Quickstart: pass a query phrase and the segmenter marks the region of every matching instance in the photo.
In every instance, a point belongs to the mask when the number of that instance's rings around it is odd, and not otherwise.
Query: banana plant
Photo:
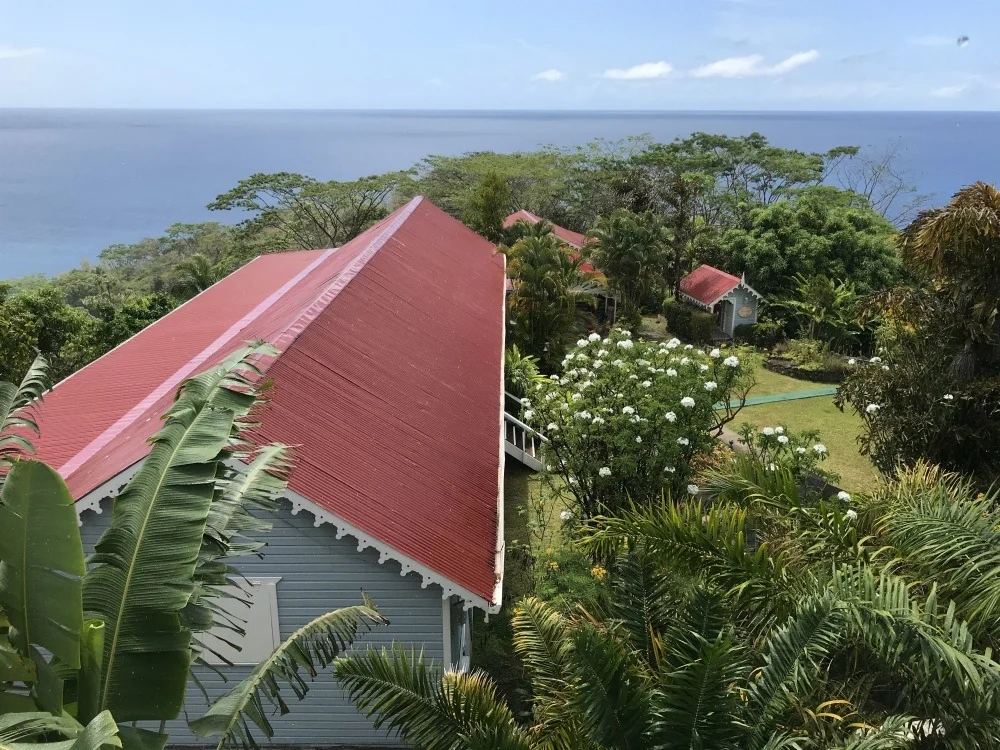
[[[161,723],[180,714],[192,665],[199,662],[203,648],[197,636],[218,625],[240,631],[239,617],[220,620],[220,602],[241,579],[231,560],[260,552],[270,523],[260,516],[276,510],[292,465],[287,445],[255,446],[249,436],[261,372],[254,363],[277,352],[267,344],[239,351],[220,365],[182,383],[141,469],[115,499],[110,526],[85,565],[74,502],[61,476],[46,464],[22,458],[31,449],[29,440],[0,441],[0,458],[11,467],[0,493],[0,662],[0,749],[97,750],[102,747],[123,747],[127,750],[162,750],[167,740]],[[196,726],[202,736],[220,736],[220,744],[253,743],[248,720],[270,737],[274,733],[262,712],[262,700],[269,700],[287,713],[278,682],[287,682],[299,699],[309,690],[305,682],[344,651],[361,630],[385,622],[368,599],[363,605],[330,612],[298,630],[238,686],[220,699]],[[0,408],[6,408],[3,428],[36,429],[24,408],[41,395],[42,377],[35,371],[17,389],[0,383]],[[160,721],[159,732],[137,727],[139,721]]]

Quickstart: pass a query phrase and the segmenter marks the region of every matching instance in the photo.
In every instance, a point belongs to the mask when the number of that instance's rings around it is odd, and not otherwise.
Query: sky
[[[489,0],[239,0],[0,0],[0,107],[621,110],[994,110],[1000,108],[1000,0]]]

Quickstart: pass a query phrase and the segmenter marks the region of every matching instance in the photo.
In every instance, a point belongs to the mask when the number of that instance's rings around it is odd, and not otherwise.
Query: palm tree
[[[824,499],[800,489],[791,474],[743,458],[713,474],[710,481],[711,506],[694,501],[632,511],[619,518],[595,519],[583,535],[584,547],[616,560],[605,613],[560,612],[533,598],[521,602],[514,616],[515,646],[532,680],[533,710],[528,725],[518,723],[483,674],[441,674],[421,656],[396,650],[348,657],[338,663],[337,674],[359,709],[411,742],[429,748],[832,748],[993,747],[999,731],[1000,667],[991,657],[1000,609],[1000,491],[980,498],[961,480],[921,468],[852,503],[842,498]]]
[[[214,265],[208,257],[201,253],[196,253],[177,263],[173,270],[173,275],[172,289],[182,294],[193,296],[205,290],[217,282],[222,277],[218,265]]]
[[[608,278],[610,284],[618,293],[626,314],[634,317],[638,315],[644,295],[662,285],[662,270],[665,251],[669,243],[669,234],[659,220],[651,213],[639,215],[620,210],[607,217],[599,220],[591,232],[594,242],[587,245],[588,254],[595,264]]]
[[[581,270],[581,259],[570,254],[557,238],[550,233],[540,234],[530,233],[519,240],[510,248],[502,246],[497,250],[508,257],[508,274],[514,286],[507,298],[512,328],[512,338],[522,351],[538,358],[544,368],[551,369],[559,362],[572,335],[582,329],[588,319],[585,307],[595,303],[595,294],[601,287],[594,276]]]

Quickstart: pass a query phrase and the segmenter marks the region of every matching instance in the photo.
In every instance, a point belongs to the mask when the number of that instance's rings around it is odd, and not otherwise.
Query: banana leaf
[[[103,665],[97,710],[110,710],[118,721],[175,719],[182,708],[191,655],[191,630],[182,623],[180,616],[195,589],[194,577],[209,513],[223,465],[239,436],[241,419],[245,419],[256,400],[251,380],[258,372],[251,359],[269,351],[260,347],[240,351],[222,365],[183,382],[159,432],[152,439],[153,447],[144,464],[115,501],[111,524],[96,546],[84,587],[85,612],[105,622]]]
[[[45,649],[69,667],[76,668],[80,665],[79,638],[82,621],[81,579],[85,571],[83,551],[74,503],[62,479],[55,470],[37,461],[17,461],[12,468],[0,494],[0,597],[0,603],[10,623],[9,640],[22,656],[32,656],[32,646]]]

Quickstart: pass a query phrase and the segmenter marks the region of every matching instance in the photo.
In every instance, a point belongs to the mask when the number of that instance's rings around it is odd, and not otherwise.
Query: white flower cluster
[[[681,399],[681,405],[686,408],[693,408],[695,405],[695,400],[690,397],[685,397]]]
[[[598,472],[600,477],[609,477],[612,473],[610,468],[605,466],[600,468]]]
[[[738,357],[733,355],[734,356],[730,356],[723,360],[723,365],[734,368],[739,366],[739,361]]]
[[[878,411],[880,407],[878,404],[870,403],[865,408],[866,413],[870,415],[874,414]]]

